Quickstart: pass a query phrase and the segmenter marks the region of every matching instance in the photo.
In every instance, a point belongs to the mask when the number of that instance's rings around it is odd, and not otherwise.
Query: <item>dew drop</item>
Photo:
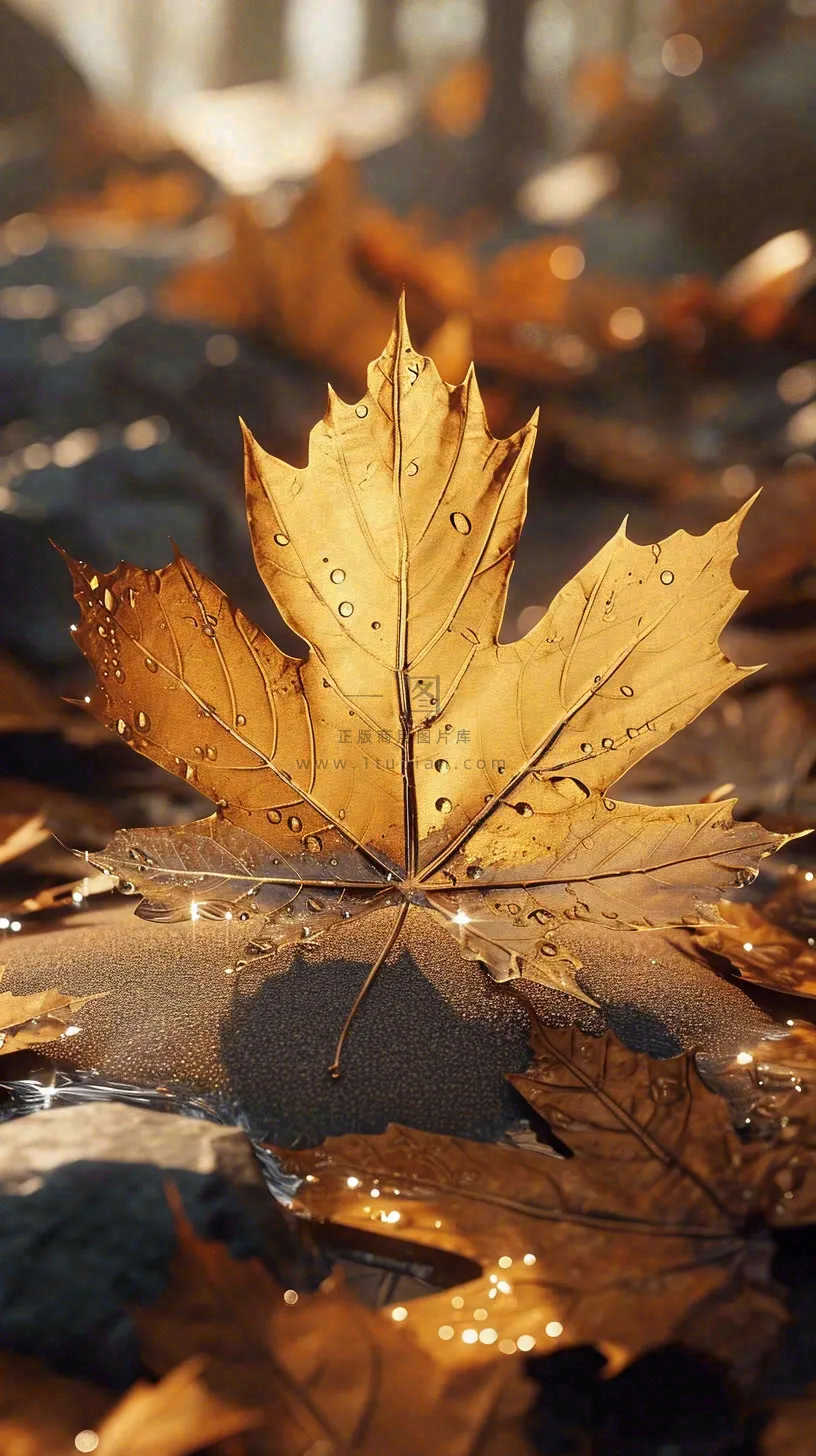
[[[214,638],[216,634],[214,627],[208,624],[203,629],[203,634],[210,638]]]
[[[106,637],[107,633],[106,628],[100,624],[97,628],[98,634],[102,637]]]
[[[318,913],[324,909],[324,902],[314,897],[309,897],[307,900],[307,908],[314,913]]]
[[[303,840],[303,847],[307,852],[317,854],[321,852],[323,847],[321,838],[316,835],[306,835]]]
[[[633,739],[638,736],[639,732],[637,728],[631,726],[626,728],[626,734],[629,739]]]
[[[339,584],[343,582],[346,575],[344,570],[337,568],[330,573],[330,579],[332,583]]]
[[[290,815],[287,821],[289,829],[294,833],[300,833],[302,826],[302,821],[297,815]]]
[[[112,612],[114,611],[117,603],[117,600],[109,588],[106,588],[104,592],[104,604],[107,611]]]
[[[346,816],[346,809],[342,808],[338,810],[337,817],[340,820],[344,820]]]
[[[236,725],[240,727],[246,725],[246,716],[240,712],[236,717]]]
[[[117,719],[116,730],[119,735],[125,737],[130,736],[130,730],[124,719]]]
[[[114,677],[117,683],[121,684],[125,682],[126,676],[124,672],[121,668],[117,668],[114,673]]]
[[[194,747],[194,752],[197,757],[202,758],[204,757],[204,749],[198,745]]]
[[[268,821],[272,824],[280,824],[282,817],[281,812],[275,808],[271,808],[267,810],[266,816]]]
[[[363,419],[367,417],[368,413],[368,406],[361,404],[355,408],[355,413],[358,418]]]
[[[353,614],[354,609],[353,604],[347,601],[345,601],[340,603],[338,610],[341,617],[348,618]]]
[[[274,534],[274,540],[277,545],[283,547],[289,544],[289,539],[283,532]]]
[[[540,954],[547,956],[554,956],[558,954],[558,947],[548,942],[544,942],[540,945],[539,950]]]
[[[434,767],[437,772],[441,774],[445,774],[449,772],[450,766],[448,761],[443,758],[439,758],[434,762]]]
[[[435,807],[438,812],[442,814],[448,814],[452,808],[452,803],[448,798],[442,797],[436,800]]]
[[[580,745],[582,753],[587,754],[591,754],[593,750],[592,744],[588,742],[585,742]]]
[[[453,512],[449,518],[456,531],[464,535],[470,534],[471,530],[471,522],[467,516],[459,512]]]
[[[669,570],[661,572],[660,581],[665,585],[670,585],[674,580],[674,573]]]
[[[207,759],[210,761],[215,761],[217,757],[217,750],[215,747],[208,745],[205,750]]]
[[[138,728],[143,732],[149,732],[151,725],[149,715],[145,712],[141,710],[137,712],[136,721]]]
[[[630,686],[622,686],[620,689],[621,694],[626,697],[629,698],[634,695],[634,689]]]
[[[611,737],[606,737],[601,740],[601,744],[602,748],[607,749],[611,749],[614,745],[614,741]]]
[[[517,915],[520,910],[520,905],[513,903],[506,905],[507,912],[511,915]]]
[[[158,664],[152,657],[146,656],[144,663],[146,669],[152,673],[157,673],[158,669]]]
[[[371,629],[377,631],[381,629],[381,623],[378,621],[373,621],[371,624]]]
[[[532,806],[526,802],[520,802],[513,806],[518,814],[523,817],[531,817],[533,814]]]
[[[554,918],[552,912],[542,909],[537,909],[528,917],[540,924],[546,924]]]
[[[616,806],[615,802],[609,799],[603,799],[604,808],[608,811],[614,811]]]
[[[407,474],[410,476],[416,476],[419,470],[419,465],[416,460],[412,460],[407,467]]]

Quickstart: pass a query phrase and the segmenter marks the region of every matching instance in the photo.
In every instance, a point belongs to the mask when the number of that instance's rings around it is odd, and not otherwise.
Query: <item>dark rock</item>
[[[113,1103],[96,1103],[35,1114],[0,1127],[0,1328],[0,1348],[35,1356],[59,1370],[119,1389],[127,1387],[140,1373],[137,1337],[130,1310],[157,1300],[166,1285],[175,1245],[173,1218],[167,1199],[167,1183],[176,1186],[188,1217],[199,1235],[225,1243],[235,1258],[264,1257],[283,1284],[303,1283],[305,1269],[283,1213],[268,1194],[248,1140],[239,1130]]]

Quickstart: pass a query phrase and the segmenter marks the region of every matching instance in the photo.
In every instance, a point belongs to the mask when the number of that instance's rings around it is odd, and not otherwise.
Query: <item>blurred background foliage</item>
[[[454,381],[475,357],[492,430],[506,434],[541,406],[528,527],[512,583],[505,638],[528,631],[559,584],[629,515],[636,539],[655,539],[680,525],[700,531],[765,486],[743,532],[739,582],[752,590],[725,644],[738,659],[769,664],[731,704],[746,739],[734,762],[715,769],[723,783],[756,771],[753,724],[763,724],[765,798],[801,824],[809,803],[816,651],[816,253],[816,0],[120,0],[8,0],[0,5],[0,581],[0,695],[7,706],[0,769],[7,779],[85,786],[97,796],[138,780],[136,816],[191,812],[183,789],[121,760],[117,747],[79,746],[81,719],[57,697],[85,693],[84,667],[70,640],[73,606],[65,570],[50,541],[106,569],[122,556],[152,567],[169,559],[171,538],[286,647],[299,649],[256,580],[245,529],[238,413],[270,451],[301,462],[329,380],[349,398],[363,390],[366,364],[383,346],[402,287],[416,341]],[[670,794],[706,775],[720,731],[707,720],[639,793]],[[33,738],[12,705],[37,699],[41,719]]]

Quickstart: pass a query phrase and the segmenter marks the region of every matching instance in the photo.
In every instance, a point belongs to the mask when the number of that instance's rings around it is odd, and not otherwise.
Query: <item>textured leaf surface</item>
[[[523,1436],[521,1419],[529,1399],[522,1371],[505,1363],[480,1370],[479,1381],[458,1379],[417,1346],[411,1333],[384,1315],[361,1306],[335,1277],[311,1297],[280,1289],[259,1261],[235,1261],[220,1243],[202,1241],[177,1214],[178,1246],[168,1287],[156,1305],[136,1312],[143,1359],[158,1374],[195,1354],[207,1356],[204,1378],[215,1394],[234,1406],[258,1410],[261,1424],[245,1438],[248,1456],[299,1456],[323,1447],[348,1456],[412,1456],[431,1447],[442,1456],[527,1456],[529,1448]]]
[[[725,901],[720,906],[721,924],[696,930],[695,935],[701,947],[729,959],[745,979],[774,991],[816,998],[816,949],[766,916],[762,910],[752,905]]]
[[[82,621],[76,637],[98,673],[90,710],[133,746],[216,801],[217,816],[189,829],[119,834],[98,863],[136,884],[152,916],[267,913],[259,941],[271,949],[385,905],[423,905],[500,980],[524,975],[581,997],[580,954],[565,931],[579,921],[616,931],[711,921],[722,890],[745,881],[780,840],[756,825],[732,823],[729,804],[645,808],[609,798],[610,784],[745,674],[718,650],[718,635],[741,597],[730,576],[743,511],[698,538],[679,532],[653,547],[634,544],[622,529],[558,596],[529,636],[509,645],[498,642],[510,569],[523,522],[533,422],[505,441],[490,435],[472,370],[460,386],[444,385],[431,361],[414,352],[401,310],[390,344],[369,369],[367,395],[355,406],[331,396],[326,416],[312,431],[308,466],[297,470],[266,454],[247,433],[246,472],[249,522],[258,570],[289,626],[310,645],[304,660],[286,656],[183,557],[158,573],[123,565],[103,576],[73,564]]]
[[[519,1348],[551,1348],[555,1342],[599,1344],[617,1365],[654,1345],[677,1338],[732,1361],[736,1326],[742,1326],[739,1377],[750,1375],[785,1316],[769,1271],[770,1244],[751,1226],[810,1222],[816,1210],[816,1185],[807,1159],[792,1139],[746,1145],[733,1132],[726,1103],[704,1086],[689,1055],[662,1062],[625,1048],[610,1032],[600,1039],[536,1024],[531,1072],[510,1079],[575,1156],[563,1159],[546,1151],[492,1146],[391,1126],[384,1135],[335,1137],[316,1150],[284,1154],[286,1165],[311,1178],[299,1188],[299,1201],[311,1215],[454,1252],[475,1259],[483,1275],[455,1292],[426,1298],[407,1317],[424,1343],[455,1363],[467,1358],[468,1329],[486,1330],[488,1341],[520,1341]]]

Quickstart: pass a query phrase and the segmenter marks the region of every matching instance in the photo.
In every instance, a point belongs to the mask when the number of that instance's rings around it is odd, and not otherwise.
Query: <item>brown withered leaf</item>
[[[756,1448],[759,1456],[807,1456],[814,1450],[813,1439],[816,1428],[816,1386],[811,1385],[802,1395],[780,1402],[771,1413],[763,1426]]]
[[[84,1005],[107,993],[103,992],[81,997],[73,997],[54,989],[17,996],[7,991],[0,991],[0,1055],[7,1054],[46,1042],[55,1041],[65,1034],[75,1015]],[[3,978],[4,968],[0,966],[0,982]]]
[[[154,1386],[141,1381],[133,1386],[99,1426],[99,1456],[188,1456],[227,1438],[249,1430],[258,1425],[259,1417],[254,1413],[228,1404],[210,1390],[202,1378],[206,1363],[203,1359],[190,1358],[171,1370]]]
[[[4,1352],[0,1357],[0,1456],[70,1456],[79,1449],[91,1449],[76,1443],[80,1431],[96,1436],[98,1456],[190,1456],[230,1436],[247,1430],[257,1422],[253,1414],[226,1404],[207,1388],[201,1377],[204,1361],[190,1358],[153,1386],[139,1381],[111,1409],[112,1395],[86,1382],[55,1373],[31,1359]]]
[[[45,826],[41,817],[36,816],[0,813],[0,866],[24,855],[45,841],[49,836],[49,831]]]
[[[528,1456],[530,1449],[522,1433],[522,1417],[529,1400],[524,1372],[492,1361],[477,1361],[478,1376],[471,1370],[465,1380],[433,1360],[416,1343],[410,1331],[385,1315],[359,1304],[335,1275],[313,1296],[282,1290],[258,1260],[235,1261],[222,1243],[200,1240],[170,1194],[176,1210],[177,1246],[168,1285],[156,1305],[135,1311],[143,1361],[158,1374],[195,1355],[205,1356],[204,1380],[215,1395],[235,1406],[260,1412],[261,1425],[245,1437],[248,1456],[297,1456],[325,1449],[351,1456],[412,1456],[431,1447],[442,1456]]]
[[[811,703],[784,684],[775,684],[763,690],[726,694],[674,737],[636,765],[617,788],[624,797],[648,803],[676,803],[680,798],[709,799],[723,785],[738,798],[742,815],[758,814],[787,829],[810,827],[816,818],[816,792],[809,778],[816,758],[816,714]]]
[[[268,334],[300,357],[317,360],[357,384],[364,380],[367,362],[380,346],[391,322],[394,305],[366,282],[355,262],[356,169],[338,154],[325,163],[284,224],[275,230],[266,229],[245,201],[232,201],[225,214],[233,232],[233,246],[225,257],[187,265],[167,285],[160,297],[170,312],[195,316]]]
[[[699,538],[680,532],[653,546],[637,546],[622,529],[557,597],[525,639],[498,644],[507,584],[523,519],[534,423],[504,441],[490,436],[472,371],[461,386],[445,386],[432,363],[413,351],[402,308],[388,346],[370,368],[368,394],[354,407],[331,395],[327,414],[312,432],[309,465],[298,471],[267,455],[246,432],[248,515],[258,569],[288,623],[312,648],[304,660],[286,656],[184,557],[157,573],[123,564],[106,574],[71,563],[82,620],[75,637],[98,675],[89,711],[131,745],[217,802],[216,816],[181,828],[120,832],[95,862],[146,897],[141,913],[159,918],[258,915],[255,955],[314,936],[342,920],[392,906],[394,927],[371,974],[389,953],[410,903],[422,907],[500,982],[522,975],[588,1000],[577,977],[581,952],[561,941],[584,924],[620,935],[634,928],[708,922],[723,888],[744,882],[782,839],[756,825],[733,823],[729,804],[647,807],[612,800],[609,785],[752,669],[736,667],[718,651],[717,637],[740,597],[729,576],[743,511]]]
[[[720,907],[721,923],[694,930],[695,938],[703,948],[728,959],[737,968],[744,979],[778,992],[816,998],[816,949],[772,920],[756,905],[722,901]]]
[[[15,908],[18,914],[30,915],[79,907],[90,898],[103,894],[107,894],[117,887],[118,882],[114,877],[98,873],[54,886],[47,886],[22,900]]]
[[[332,1137],[317,1149],[280,1153],[287,1167],[305,1176],[296,1199],[309,1216],[463,1254],[482,1266],[480,1278],[410,1305],[407,1321],[424,1345],[455,1364],[466,1358],[470,1340],[540,1352],[562,1344],[595,1343],[617,1367],[649,1348],[677,1338],[728,1361],[738,1378],[750,1378],[785,1317],[770,1271],[770,1242],[756,1227],[810,1222],[816,1212],[816,1169],[795,1138],[746,1145],[733,1131],[726,1102],[704,1086],[691,1055],[660,1061],[626,1048],[610,1033],[598,1039],[534,1022],[532,1068],[509,1079],[574,1154],[571,1158],[425,1133],[392,1125],[383,1135]]]
[[[77,1450],[73,1440],[81,1429],[95,1429],[113,1402],[111,1394],[87,1382],[62,1375],[46,1368],[33,1359],[4,1350],[0,1354],[0,1456],[73,1456]]]

